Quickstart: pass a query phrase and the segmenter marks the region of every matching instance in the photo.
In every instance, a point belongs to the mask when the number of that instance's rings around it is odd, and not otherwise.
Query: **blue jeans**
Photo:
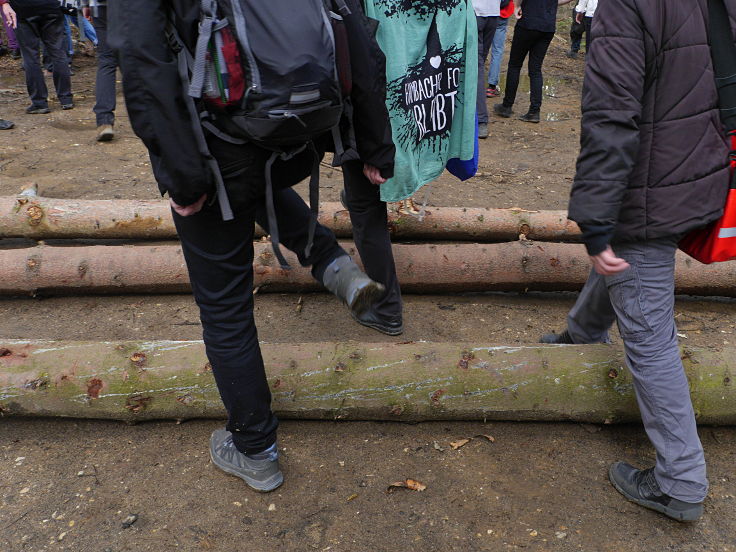
[[[497,27],[494,36],[491,48],[491,55],[488,79],[488,84],[492,86],[497,86],[499,79],[501,64],[505,47],[505,41],[507,33],[508,23],[508,18],[499,18]]]

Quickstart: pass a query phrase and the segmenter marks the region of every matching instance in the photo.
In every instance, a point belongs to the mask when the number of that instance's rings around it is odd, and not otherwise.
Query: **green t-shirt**
[[[421,187],[439,176],[450,159],[473,159],[475,146],[475,121],[477,82],[477,23],[470,0],[365,0],[367,15],[379,21],[377,40],[386,56],[387,96],[386,102],[390,117],[396,152],[394,176],[380,187],[382,201],[394,202],[410,197]]]

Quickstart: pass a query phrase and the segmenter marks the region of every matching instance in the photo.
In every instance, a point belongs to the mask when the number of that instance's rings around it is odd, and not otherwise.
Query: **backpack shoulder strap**
[[[720,114],[726,130],[730,133],[736,132],[736,48],[730,23],[730,19],[723,0],[708,0],[709,30],[709,40],[718,94]]]

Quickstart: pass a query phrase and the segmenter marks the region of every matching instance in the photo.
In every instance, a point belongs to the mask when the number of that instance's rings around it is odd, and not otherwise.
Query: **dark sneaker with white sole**
[[[514,112],[511,107],[504,106],[501,102],[501,104],[494,104],[493,110],[496,115],[504,118],[508,118],[512,116]]]
[[[270,449],[253,455],[247,455],[237,450],[232,440],[232,434],[224,429],[218,429],[212,433],[210,441],[210,453],[212,461],[216,466],[225,472],[240,478],[251,488],[258,492],[270,492],[281,486],[283,482],[283,475],[280,469],[277,449],[275,443]]]
[[[385,291],[385,287],[381,284],[372,280],[355,263],[349,255],[343,255],[331,262],[326,269],[322,279],[325,287],[347,305],[354,316],[360,315],[367,310],[377,301],[381,298]]]
[[[661,490],[654,475],[654,468],[640,470],[624,462],[616,462],[609,468],[609,478],[613,486],[630,501],[663,514],[680,522],[695,522],[703,515],[703,504],[685,502],[669,496]]]
[[[567,329],[559,333],[551,333],[543,335],[538,342],[545,344],[574,344],[574,343]]]
[[[403,333],[403,323],[400,317],[395,319],[390,319],[382,318],[376,314],[374,310],[370,309],[358,315],[351,313],[355,321],[360,324],[390,336],[396,336]]]

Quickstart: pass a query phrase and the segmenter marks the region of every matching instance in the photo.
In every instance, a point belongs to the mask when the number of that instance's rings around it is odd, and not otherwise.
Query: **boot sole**
[[[280,471],[264,481],[257,480],[246,475],[220,460],[210,448],[210,456],[214,465],[227,474],[232,475],[241,479],[253,490],[260,493],[266,493],[274,491],[283,484],[283,473]]]
[[[671,509],[666,506],[656,502],[640,499],[633,496],[628,493],[618,484],[613,476],[614,464],[609,469],[609,480],[616,490],[628,500],[641,506],[661,513],[679,522],[686,523],[691,523],[696,521],[702,516],[702,505],[698,511],[690,513],[678,511]]]
[[[358,292],[353,299],[352,303],[348,305],[352,314],[358,316],[370,308],[374,303],[378,301],[385,291],[385,288],[382,284],[372,281],[358,291]]]
[[[388,328],[379,324],[365,321],[359,319],[355,314],[351,313],[354,320],[358,323],[366,327],[373,329],[382,333],[386,335],[393,336],[397,336],[403,333],[403,325],[398,328]]]

